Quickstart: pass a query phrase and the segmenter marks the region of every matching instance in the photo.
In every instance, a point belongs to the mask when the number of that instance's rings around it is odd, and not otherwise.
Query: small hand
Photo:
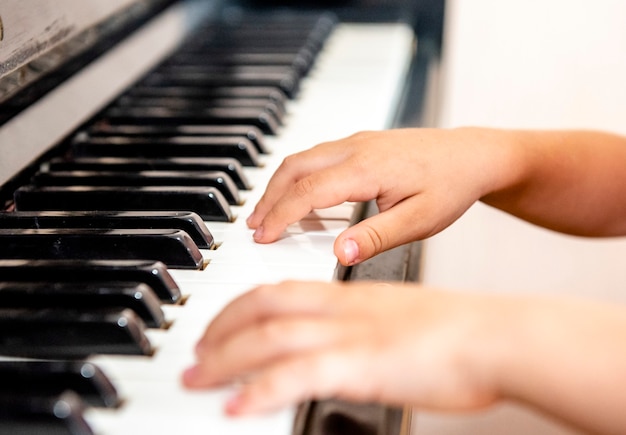
[[[480,151],[488,143],[476,134],[451,130],[404,129],[379,132],[362,132],[341,140],[321,144],[309,150],[287,157],[269,182],[266,191],[247,222],[249,227],[255,229],[254,238],[258,243],[269,243],[276,240],[289,224],[296,222],[314,209],[326,208],[348,201],[358,202],[376,199],[380,214],[360,222],[339,235],[334,246],[334,253],[342,264],[351,265],[365,260],[383,251],[408,242],[422,239],[437,233],[451,224],[485,193],[490,172],[485,168],[490,164],[489,155]]]
[[[289,282],[276,285],[260,287],[232,302],[211,324],[196,347],[198,364],[184,373],[183,382],[189,388],[213,387],[237,380],[244,380],[236,397],[227,404],[227,413],[238,414],[266,412],[309,399],[334,397],[359,401],[377,401],[394,404],[409,404],[431,409],[466,410],[484,407],[496,400],[498,394],[489,377],[497,373],[478,364],[483,362],[482,337],[497,329],[500,316],[507,316],[504,309],[489,298],[473,297],[429,290],[416,286],[400,286],[366,283],[352,285]]]

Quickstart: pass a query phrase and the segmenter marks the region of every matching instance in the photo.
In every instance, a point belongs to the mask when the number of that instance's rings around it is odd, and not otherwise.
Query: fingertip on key
[[[257,227],[253,234],[253,239],[257,242],[261,242],[264,234],[264,227],[262,226],[258,226],[260,227]]]
[[[254,212],[250,214],[246,220],[246,225],[250,228],[252,229],[256,227],[256,222],[255,224],[256,216]]]
[[[345,239],[342,243],[342,248],[344,256],[344,261],[346,265],[352,265],[356,263],[358,259],[359,255],[359,248],[357,243],[352,239]]]
[[[190,387],[195,387],[200,372],[200,368],[197,364],[184,370],[182,374],[182,381],[185,386]]]

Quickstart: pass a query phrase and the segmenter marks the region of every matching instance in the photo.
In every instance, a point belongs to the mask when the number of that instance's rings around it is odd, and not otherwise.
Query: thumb
[[[338,236],[334,244],[334,252],[340,263],[345,266],[358,264],[382,252],[414,240],[418,236],[415,232],[415,216],[411,220],[408,214],[403,213],[404,210],[396,210],[397,206],[391,209],[362,221],[347,229]]]

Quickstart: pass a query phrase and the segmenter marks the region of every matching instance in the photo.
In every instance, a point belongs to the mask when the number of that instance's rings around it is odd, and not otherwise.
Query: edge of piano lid
[[[140,26],[165,8],[178,3],[174,0],[119,0],[115,2],[127,18],[121,21],[118,14],[107,18],[86,29],[76,29],[68,33],[65,42],[46,52],[46,57],[15,65],[12,72],[0,69],[0,179],[0,201],[9,201],[16,185],[22,184],[49,155],[51,145],[61,144],[66,137],[94,116],[125,88],[171,52],[201,21],[220,13],[234,13],[241,8],[250,7],[244,2],[185,0],[186,4],[195,3],[194,21],[186,11],[173,15],[164,26]],[[414,58],[393,127],[433,126],[437,100],[437,81],[441,48],[440,27],[443,20],[443,0],[425,0],[414,2],[414,9],[406,10],[408,1],[398,0],[394,5],[384,2],[384,8],[392,7],[398,14],[393,20],[403,17],[410,22],[419,38],[419,48]],[[409,434],[411,410],[371,404],[356,404],[335,400],[307,402],[299,407],[293,427],[293,435],[329,435],[342,433],[388,435]],[[58,101],[37,104],[41,95],[53,93],[56,86],[77,69],[99,61],[99,55],[106,56],[105,50],[135,29],[139,29],[133,37],[135,41],[118,60],[141,53],[143,59],[122,79],[104,72],[88,79],[91,83],[98,83],[98,91],[85,95],[80,94],[62,114],[54,106]],[[338,279],[415,281],[419,273],[420,243],[414,243],[390,251],[358,266],[339,270]],[[360,1],[325,2],[320,5],[337,13],[340,18],[360,21],[381,20],[381,15],[375,10],[364,8]],[[363,217],[377,212],[375,203],[367,203],[363,209]],[[4,42],[0,37],[0,49],[7,43],[10,29],[4,21]],[[61,75],[43,84],[35,79],[53,76],[55,71],[61,71]],[[64,69],[67,64],[59,62],[67,53],[72,61],[68,72]],[[28,125],[20,121],[22,112],[30,112]],[[426,30],[421,27],[425,14],[430,20]],[[97,41],[105,41],[101,46],[93,41],[95,31]],[[259,0],[253,6],[264,9]],[[39,128],[28,128],[35,121]],[[424,14],[425,5],[431,8]]]
[[[30,177],[40,163],[50,157],[49,151],[97,113],[124,89],[142,76],[152,67],[169,54],[204,21],[212,18],[222,1],[186,0],[116,0],[96,5],[65,0],[47,4],[32,0],[24,0],[0,14],[0,139],[0,200],[6,205],[15,186],[21,184]],[[115,65],[116,63],[128,66],[123,72],[117,68],[99,65]],[[174,10],[161,19],[159,14],[169,8]],[[80,70],[81,79],[69,81]],[[115,48],[116,55],[109,54]],[[132,33],[132,41],[127,41]]]

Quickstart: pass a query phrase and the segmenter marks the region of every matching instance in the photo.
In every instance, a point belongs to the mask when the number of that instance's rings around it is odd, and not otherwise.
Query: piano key
[[[237,86],[203,87],[169,86],[157,86],[159,87],[137,85],[126,91],[125,95],[133,97],[160,98],[184,98],[192,100],[200,100],[216,98],[259,98],[266,99],[277,104],[281,107],[285,107],[288,97],[283,91],[275,87],[267,86]]]
[[[181,86],[204,87],[239,86],[273,86],[285,93],[291,99],[295,98],[298,92],[299,84],[299,79],[293,71],[279,72],[242,72],[205,74],[201,73],[197,74],[190,73],[186,74],[162,74],[157,71],[152,73],[142,80],[141,84],[149,86]]]
[[[25,185],[17,189],[14,194],[15,210],[20,211],[83,211],[87,210],[102,211],[139,211],[143,210],[154,211],[193,211],[206,221],[218,221],[227,222],[233,220],[231,209],[223,196],[217,189],[193,186],[185,187],[152,186],[140,187],[58,186],[38,187],[30,185]]]
[[[7,397],[51,397],[60,395],[65,391],[69,390],[75,393],[87,404],[91,406],[114,408],[120,405],[121,399],[112,383],[99,367],[91,363],[83,361],[55,360],[13,360],[9,361],[0,361],[0,377],[3,381],[0,385],[0,396]]]
[[[78,211],[71,212],[63,211],[15,211],[13,212],[0,212],[0,228],[6,229],[13,228],[19,229],[64,228],[120,229],[179,229],[186,232],[200,249],[213,249],[215,244],[213,236],[200,216],[192,212],[117,211],[102,212]]]
[[[265,13],[258,9],[252,11],[248,10],[243,14],[239,15],[229,16],[225,21],[220,21],[218,29],[222,30],[231,27],[235,27],[235,30],[247,29],[255,31],[257,35],[269,34],[273,34],[278,30],[283,31],[296,32],[294,37],[305,35],[310,38],[319,37],[325,38],[330,31],[337,23],[337,17],[333,13],[325,11],[317,11],[310,13],[306,13],[301,10],[290,10],[286,9],[276,13]],[[200,35],[209,30],[213,29],[213,27],[205,24],[200,30]]]
[[[91,355],[88,360],[102,368],[115,385],[120,387],[120,395],[125,396],[124,386],[127,379],[178,383],[180,379],[180,372],[188,365],[194,363],[194,346],[199,336],[204,330],[210,319],[216,315],[222,307],[235,296],[250,288],[250,284],[235,285],[224,283],[217,283],[212,286],[206,284],[202,287],[198,281],[198,286],[189,294],[183,305],[168,305],[163,307],[167,317],[171,322],[169,329],[149,329],[145,331],[153,346],[154,352],[150,358],[138,358],[121,355]],[[240,270],[238,277],[243,275]]]
[[[175,434],[183,431],[186,435],[215,434],[225,435],[266,434],[294,434],[294,424],[296,417],[295,408],[290,408],[265,415],[249,416],[242,418],[230,418],[223,416],[223,404],[233,392],[231,388],[224,391],[186,391],[177,385],[181,382],[138,381],[130,379],[126,384],[126,396],[136,399],[127,401],[119,410],[112,412],[95,408],[85,410],[85,419],[98,434],[130,434],[137,433],[137,428],[141,428],[141,434]]]
[[[208,42],[211,46],[227,44],[231,45],[243,43],[242,49],[251,46],[271,47],[276,46],[293,45],[299,47],[306,44],[310,40],[316,39],[320,36],[323,38],[327,35],[319,35],[322,30],[328,33],[334,24],[329,21],[328,25],[317,16],[306,16],[299,14],[291,14],[287,13],[278,20],[271,16],[262,13],[246,15],[243,19],[234,18],[223,22],[212,29],[216,31],[211,35],[209,26],[205,26],[202,30],[209,33],[212,38],[202,38],[203,33],[197,33],[195,41]]]
[[[225,32],[218,33],[215,38],[208,38],[190,39],[181,50],[182,53],[191,53],[206,52],[210,54],[236,52],[241,53],[274,53],[289,54],[293,56],[300,54],[305,54],[314,58],[322,44],[302,34],[296,35],[292,30],[264,29],[269,33],[265,34],[254,29],[252,33],[247,33],[245,27],[237,27],[236,31],[232,28],[224,28]]]
[[[198,57],[198,62],[194,64],[182,64],[172,63],[160,65],[152,74],[157,74],[163,77],[171,77],[175,79],[178,77],[192,76],[200,76],[209,77],[215,74],[224,75],[222,74],[263,75],[268,74],[280,76],[286,75],[300,79],[300,75],[298,71],[290,67],[276,64],[256,65],[228,62],[220,62],[215,58],[204,58],[208,61],[203,62]]]
[[[163,303],[175,303],[180,301],[182,296],[180,289],[163,263],[147,260],[39,260],[0,260],[0,281],[32,281],[34,276],[40,281],[57,282],[86,282],[90,280],[102,282],[135,282],[142,283],[150,287]]]
[[[198,42],[190,41],[185,48],[172,57],[170,61],[163,63],[162,67],[167,68],[168,66],[203,65],[219,64],[226,65],[256,65],[261,66],[268,65],[289,67],[296,78],[304,78],[310,71],[316,59],[319,48],[315,43],[305,47],[283,46],[258,46],[234,47],[228,44],[212,45],[202,41]]]
[[[144,322],[149,327],[157,328],[166,326],[164,314],[160,307],[160,301],[152,289],[145,284],[128,282],[99,282],[91,280],[87,282],[6,282],[0,281],[0,307],[5,308],[73,308],[77,309],[112,308],[127,308],[133,310]]]
[[[258,152],[264,154],[268,153],[268,151],[263,133],[257,128],[252,126],[241,126],[233,125],[229,126],[209,125],[162,125],[158,124],[152,125],[129,125],[117,124],[111,125],[103,122],[99,122],[89,127],[87,131],[79,133],[88,137],[109,136],[118,136],[161,137],[179,137],[192,136],[221,137],[225,136],[230,137],[244,137],[253,143]],[[171,98],[158,96],[157,98]]]
[[[296,79],[300,79],[306,76],[312,67],[319,49],[313,44],[298,47],[291,44],[270,46],[261,44],[253,47],[249,42],[247,47],[237,46],[241,43],[231,44],[227,43],[210,45],[203,41],[190,41],[185,48],[172,57],[171,61],[163,63],[154,72],[159,72],[170,67],[203,65],[212,66],[229,66],[246,68],[239,71],[254,71],[253,67],[259,67],[259,72],[272,72],[271,68],[285,68],[278,71],[290,71]],[[265,84],[264,86],[275,86],[275,84]],[[275,59],[278,63],[269,63]],[[177,63],[179,57],[183,62]]]
[[[337,261],[332,249],[333,242],[336,236],[349,225],[349,220],[330,220],[328,221],[315,221],[315,225],[306,223],[290,226],[282,237],[274,243],[265,245],[255,243],[252,238],[252,230],[236,229],[222,225],[214,234],[224,241],[218,250],[208,252],[209,262],[202,273],[188,270],[169,270],[175,280],[185,291],[193,297],[199,292],[206,292],[208,282],[211,288],[230,283],[245,283],[252,287],[259,283],[273,283],[293,279],[331,281],[339,272]],[[237,271],[241,269],[241,252],[245,252],[247,274],[242,274]]]
[[[107,171],[87,171],[73,170],[71,171],[41,171],[35,174],[31,180],[34,185],[41,186],[164,186],[191,186],[212,187],[220,191],[229,204],[236,205],[241,203],[239,192],[235,184],[226,173],[217,171],[205,172],[187,172],[152,170],[127,172],[117,171],[113,172]]]
[[[221,65],[279,65],[291,68],[303,76],[307,74],[313,62],[312,56],[298,53],[296,55],[289,53],[247,53],[235,52],[207,53],[207,51],[195,50],[197,51],[186,51],[177,53],[173,57],[162,64],[163,66],[174,65],[178,66],[191,65],[200,65],[210,63],[215,63]]]
[[[23,397],[18,395],[0,396],[0,433],[15,435],[41,434],[50,435],[93,435],[93,431],[83,417],[84,405],[77,395],[69,391],[53,397]]]
[[[112,107],[105,111],[104,115],[107,122],[115,124],[127,124],[131,123],[142,124],[164,123],[169,124],[229,125],[246,125],[255,126],[265,133],[272,135],[276,134],[279,128],[279,122],[272,113],[264,109],[216,107],[215,108],[207,107],[201,110],[176,110],[165,107],[140,107],[136,108],[120,107]],[[198,84],[197,86],[190,85],[193,91],[209,84]]]
[[[195,99],[164,97],[131,97],[128,96],[117,99],[113,107],[135,108],[146,107],[166,107],[171,110],[182,111],[187,111],[194,110],[203,111],[207,108],[254,109],[261,112],[267,112],[273,115],[278,124],[282,125],[285,112],[285,108],[272,101],[256,98],[229,98],[211,99],[205,100]]]
[[[149,259],[162,262],[171,267],[189,269],[201,269],[204,265],[202,253],[184,231],[168,229],[139,229],[117,230],[85,229],[0,229],[0,259],[94,259],[98,260],[117,259]]]
[[[232,16],[218,23],[218,27],[206,25],[202,27],[191,41],[205,41],[218,46],[221,41],[238,40],[245,40],[246,44],[242,49],[250,45],[254,46],[258,42],[262,42],[263,46],[271,46],[289,40],[296,41],[301,45],[308,41],[317,41],[320,45],[324,42],[338,22],[337,18],[334,14],[317,11],[311,14],[303,14],[301,10],[296,12],[285,10],[278,13],[278,17],[274,15],[261,13],[253,14],[249,12],[238,17]]]
[[[182,137],[146,137],[130,136],[85,137],[79,134],[72,142],[72,149],[75,156],[82,157],[89,156],[162,158],[177,157],[227,157],[234,158],[245,166],[256,166],[260,164],[256,148],[248,139],[241,137],[198,137],[194,136]],[[139,123],[143,122],[139,118]]]
[[[80,157],[70,160],[59,158],[54,158],[42,165],[42,170],[57,171],[79,170],[86,171],[118,171],[122,172],[129,171],[167,170],[178,171],[221,171],[226,173],[240,190],[250,190],[252,186],[242,168],[240,162],[235,159],[229,158],[178,158],[156,159],[101,157]]]
[[[130,309],[114,310],[78,310],[58,308],[38,309],[18,309],[0,308],[0,354],[7,356],[44,358],[83,358],[92,354],[151,355],[152,347],[144,332],[145,327],[142,320]]]

